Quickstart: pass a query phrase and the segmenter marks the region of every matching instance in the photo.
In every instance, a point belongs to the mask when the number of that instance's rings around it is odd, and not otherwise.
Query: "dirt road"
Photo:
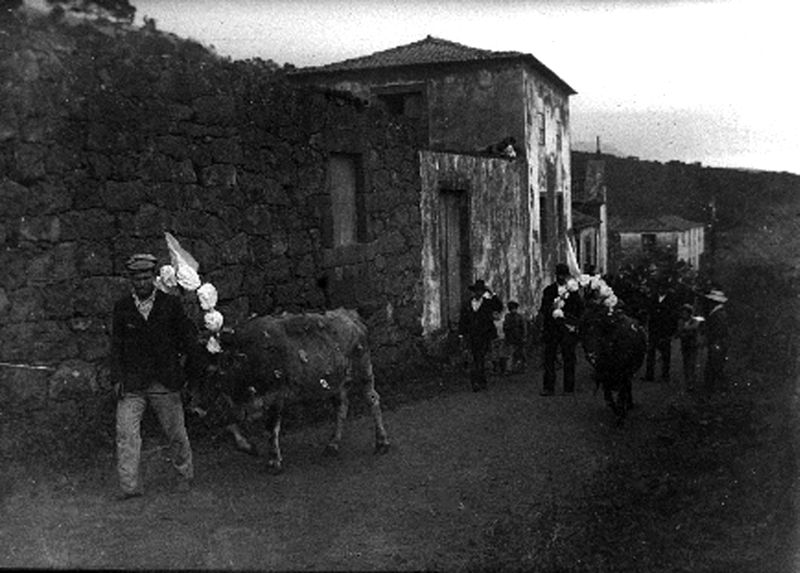
[[[330,430],[329,425],[291,430],[282,440],[287,470],[277,477],[266,474],[262,461],[207,441],[196,443],[197,484],[187,495],[174,492],[169,465],[156,441],[149,444],[144,461],[145,497],[124,502],[110,501],[115,491],[112,452],[106,453],[108,467],[38,483],[31,475],[17,476],[13,490],[6,496],[0,535],[0,567],[311,569],[367,570],[380,569],[451,569],[469,566],[483,555],[485,541],[501,518],[516,514],[534,516],[582,494],[582,487],[608,461],[615,428],[599,394],[594,396],[585,370],[580,372],[577,396],[538,397],[538,376],[497,378],[487,393],[474,394],[465,389],[399,407],[385,414],[393,449],[386,456],[373,456],[371,421],[366,416],[351,420],[339,459],[320,456]],[[671,389],[658,384],[639,385],[639,407],[630,425]],[[559,524],[552,523],[553,531],[537,533],[557,537]]]

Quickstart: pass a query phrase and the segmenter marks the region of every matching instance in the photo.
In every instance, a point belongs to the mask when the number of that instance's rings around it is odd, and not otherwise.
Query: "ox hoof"
[[[327,457],[337,457],[339,454],[339,450],[338,446],[332,444],[328,444],[325,448],[323,452],[323,455]]]
[[[283,469],[282,464],[278,463],[274,461],[269,461],[266,468],[268,474],[273,475],[278,475],[283,473]]]
[[[376,445],[374,450],[374,454],[385,454],[389,451],[390,447],[390,443],[381,443]]]

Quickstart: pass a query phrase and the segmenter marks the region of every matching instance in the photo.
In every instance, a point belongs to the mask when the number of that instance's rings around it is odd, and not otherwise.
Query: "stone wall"
[[[109,314],[114,300],[128,291],[120,272],[126,256],[136,251],[152,251],[168,263],[163,231],[172,232],[200,263],[201,277],[217,286],[226,323],[234,325],[252,313],[301,310],[343,305],[360,308],[373,326],[377,371],[388,372],[409,361],[420,326],[421,303],[415,298],[420,280],[419,170],[413,128],[345,95],[290,88],[271,61],[232,62],[215,56],[200,45],[158,32],[99,25],[67,25],[42,19],[4,21],[0,42],[0,349],[0,424],[7,428],[16,404],[25,403],[25,411],[54,405],[63,390],[101,391],[108,387]],[[362,163],[366,236],[360,243],[341,248],[330,247],[331,207],[327,185],[327,159],[331,152],[353,153]]]
[[[524,183],[525,163],[518,160],[426,151],[421,153],[421,208],[423,215],[423,248],[422,252],[424,305],[422,323],[426,334],[448,326],[447,308],[447,292],[443,277],[452,282],[458,273],[446,268],[447,256],[443,247],[452,237],[446,239],[444,193],[464,193],[468,207],[468,228],[458,230],[466,234],[470,263],[469,276],[462,277],[470,283],[460,285],[459,296],[476,279],[482,279],[506,303],[512,299],[520,303],[520,313],[532,319],[538,307],[541,285],[539,276],[531,272],[537,261],[536,244],[531,242],[532,220],[527,190]]]

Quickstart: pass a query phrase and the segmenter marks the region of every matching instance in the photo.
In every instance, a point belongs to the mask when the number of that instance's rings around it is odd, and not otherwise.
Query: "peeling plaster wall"
[[[474,271],[473,278],[483,278],[491,288],[501,296],[504,302],[512,299],[520,302],[520,311],[531,318],[535,314],[538,302],[538,283],[530,273],[530,268],[538,266],[530,261],[538,257],[538,251],[530,241],[531,214],[524,179],[524,163],[502,159],[423,151],[420,156],[422,243],[422,273],[423,297],[422,326],[424,334],[429,334],[441,328],[441,266],[438,248],[440,241],[440,192],[444,189],[464,189],[469,195],[470,223],[470,252]]]
[[[525,189],[526,243],[538,255],[527,257],[528,268],[525,273],[531,285],[536,303],[545,285],[552,280],[555,263],[563,259],[566,248],[563,238],[556,238],[555,197],[549,196],[549,230],[547,243],[542,244],[540,197],[548,188],[548,162],[552,167],[553,179],[552,188],[563,195],[563,211],[564,231],[569,232],[572,226],[569,103],[569,94],[523,62],[482,61],[470,63],[433,66],[410,66],[400,69],[363,70],[333,74],[317,74],[291,77],[292,81],[326,86],[332,89],[346,91],[366,100],[374,101],[373,89],[380,87],[423,84],[427,113],[418,126],[422,132],[427,132],[428,147],[440,151],[469,153],[481,150],[510,136],[516,138],[522,157],[517,158],[522,165],[519,184]],[[539,143],[540,116],[545,124],[545,142]]]
[[[525,142],[528,161],[528,178],[531,188],[530,198],[535,216],[533,229],[534,239],[538,244],[542,236],[539,197],[545,195],[550,216],[547,235],[549,240],[541,245],[542,253],[539,267],[531,270],[532,274],[541,278],[542,287],[554,279],[553,273],[555,264],[562,260],[566,247],[562,237],[556,237],[556,197],[547,195],[548,183],[548,162],[552,164],[555,177],[552,187],[558,193],[563,193],[564,223],[567,230],[571,228],[571,181],[569,103],[568,96],[530,70],[526,70],[524,75],[525,127]],[[540,123],[543,118],[545,133],[544,143],[540,144]]]

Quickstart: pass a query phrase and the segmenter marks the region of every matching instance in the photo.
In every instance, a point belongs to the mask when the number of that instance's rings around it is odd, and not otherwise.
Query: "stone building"
[[[592,158],[585,162],[581,169],[573,171],[574,180],[572,201],[573,213],[573,225],[578,263],[582,270],[604,274],[608,272],[608,232],[607,187],[605,176],[605,162],[599,152],[599,140],[598,142],[598,153]]]
[[[420,364],[421,274],[420,172],[416,125],[346,94],[289,85],[282,70],[267,61],[225,61],[198,44],[152,30],[138,30],[116,25],[9,16],[0,39],[0,237],[0,452],[23,446],[18,429],[71,428],[97,416],[89,408],[91,394],[107,392],[110,315],[114,300],[128,293],[123,263],[132,252],[150,251],[168,263],[164,232],[170,231],[199,262],[201,278],[216,285],[226,325],[235,327],[253,313],[314,310],[339,306],[357,308],[370,323],[376,371],[386,385]],[[188,296],[187,309],[199,312]]]
[[[616,242],[614,267],[618,268],[625,263],[633,263],[650,258],[658,252],[667,253],[677,260],[689,263],[695,269],[699,269],[705,248],[705,224],[691,221],[675,215],[663,215],[649,218],[627,219],[612,216],[609,226]]]
[[[351,93],[372,105],[381,104],[393,115],[410,119],[417,124],[422,185],[423,255],[423,328],[427,333],[448,325],[466,284],[475,278],[484,278],[501,296],[518,300],[524,313],[534,314],[543,285],[551,279],[555,262],[564,258],[565,242],[572,225],[570,163],[569,97],[577,92],[531,54],[483,50],[428,36],[420,41],[357,58],[323,66],[299,69],[290,74],[290,80],[299,85],[314,85]]]

